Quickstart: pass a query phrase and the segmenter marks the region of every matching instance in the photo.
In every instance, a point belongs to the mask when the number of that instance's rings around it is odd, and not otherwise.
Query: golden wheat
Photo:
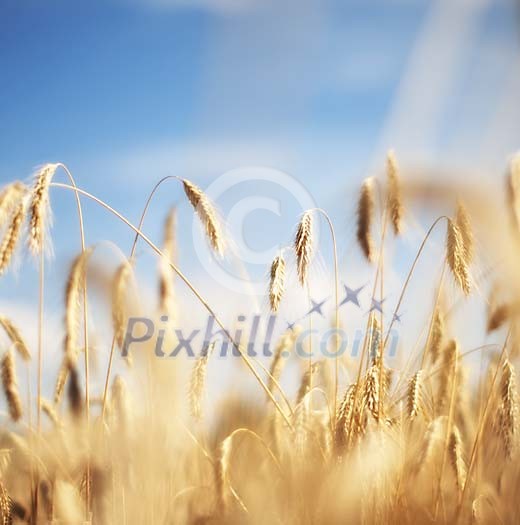
[[[1,374],[4,393],[6,397],[10,416],[13,421],[17,421],[22,418],[23,412],[22,404],[17,384],[15,362],[13,354],[11,350],[8,350],[4,355],[1,362]]]
[[[388,206],[391,223],[395,234],[397,235],[401,234],[402,230],[403,204],[402,190],[399,175],[399,171],[394,151],[390,150],[387,155],[387,168],[388,190]]]
[[[274,258],[272,263],[270,272],[269,295],[271,310],[276,313],[279,307],[285,288],[285,261],[281,254]]]
[[[372,237],[372,232],[371,232],[375,206],[374,202],[373,187],[373,180],[370,178],[364,181],[361,190],[358,203],[357,218],[357,238],[363,253],[368,261],[372,262],[374,258],[374,249]]]
[[[199,217],[205,229],[208,240],[210,244],[217,254],[222,255],[225,249],[225,240],[219,222],[217,213],[214,206],[202,190],[193,183],[183,178],[183,183],[185,194]]]
[[[38,254],[44,249],[45,235],[48,228],[50,220],[49,191],[49,186],[56,171],[58,166],[57,164],[45,164],[36,172],[34,185],[32,191],[31,200],[29,206],[29,246],[33,254]]]
[[[299,281],[302,286],[306,285],[308,272],[310,261],[311,263],[313,249],[312,212],[306,211],[302,216],[297,228],[294,244],[294,248],[297,262],[297,270]]]

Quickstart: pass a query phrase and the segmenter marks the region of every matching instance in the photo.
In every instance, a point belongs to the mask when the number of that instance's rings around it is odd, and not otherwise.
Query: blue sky
[[[354,0],[350,1],[270,0],[136,0],[73,2],[62,0],[2,0],[0,14],[0,183],[29,176],[36,164],[59,160],[69,165],[80,186],[101,196],[136,222],[147,193],[159,177],[172,174],[190,178],[205,188],[228,170],[250,166],[264,166],[288,172],[308,190],[317,204],[329,210],[338,227],[342,260],[355,258],[352,222],[357,189],[364,176],[382,168],[386,149],[393,146],[404,167],[428,170],[452,168],[471,175],[464,182],[491,180],[502,173],[509,153],[517,150],[520,124],[519,15],[514,0]],[[51,307],[61,305],[63,273],[74,251],[76,228],[70,196],[53,189],[54,229],[56,264],[49,269]],[[280,217],[260,210],[248,217],[242,228],[259,250],[290,239],[300,210],[289,194],[280,198],[285,207]],[[106,238],[119,241],[126,251],[133,235],[95,207],[87,206],[88,242]],[[180,188],[170,185],[162,191],[145,229],[157,240],[167,207],[181,200]],[[12,274],[1,279],[0,292],[31,302],[35,271],[23,276]],[[199,271],[190,228],[180,228],[181,262],[195,276]],[[218,202],[224,214],[246,193],[269,193],[274,191],[254,181]],[[180,209],[181,225],[192,216],[185,204]],[[265,274],[265,264],[250,269],[255,274]],[[324,235],[324,253],[329,248]]]

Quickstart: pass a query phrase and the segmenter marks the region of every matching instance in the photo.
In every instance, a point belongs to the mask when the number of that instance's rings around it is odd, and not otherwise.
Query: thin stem
[[[334,423],[337,412],[337,406],[339,374],[339,360],[338,351],[339,329],[339,274],[338,267],[337,244],[334,227],[332,221],[326,211],[321,208],[315,208],[315,211],[323,215],[328,225],[330,231],[333,247],[334,282],[335,282],[334,288],[335,302],[335,332],[336,330],[335,339],[336,346],[335,357],[335,370],[334,393]]]
[[[380,332],[381,334],[379,344],[379,352],[380,356],[379,369],[379,389],[378,412],[378,416],[381,418],[383,406],[383,379],[384,357],[384,351],[385,347],[381,339],[384,332],[384,317],[383,313],[384,287],[384,245],[386,236],[388,220],[388,203],[385,207],[381,240],[379,259],[380,264],[379,265],[380,269],[379,273],[380,291],[380,299],[381,303],[380,314]]]
[[[434,514],[434,523],[437,519],[442,487],[442,482],[448,450],[450,434],[452,428],[455,404],[455,395],[458,367],[458,349],[456,349],[454,359],[452,372],[452,379],[450,397],[450,401],[448,413],[447,428],[446,428],[441,467],[438,483]]]
[[[44,277],[45,263],[43,249],[40,253],[39,264],[39,303],[38,338],[38,367],[37,390],[37,430],[39,435],[41,431],[41,404],[42,395],[41,397],[42,377],[43,332],[44,316]]]
[[[182,272],[177,266],[168,260],[169,265],[186,285],[199,301],[214,318],[216,322],[230,341],[244,361],[246,365],[250,370],[275,407],[283,417],[288,426],[292,429],[293,425],[276,400],[273,394],[259,375],[248,356],[241,350],[230,334],[209,304],[197,290],[188,278]],[[159,257],[165,257],[164,253],[142,232],[125,217],[116,210],[106,203],[93,195],[81,189],[76,189],[69,185],[58,183],[51,183],[52,186],[75,191],[99,204],[115,216],[124,223],[141,237]]]
[[[90,427],[90,406],[89,383],[89,350],[88,327],[88,309],[86,271],[83,277],[82,295],[83,301],[83,328],[84,350],[85,386],[86,429],[88,434]],[[81,253],[84,254],[86,249],[83,215],[79,196],[77,190],[77,186],[75,180],[67,166],[62,163],[58,163],[58,167],[61,167],[69,179],[75,192],[75,197],[79,224],[81,248]],[[89,520],[90,502],[90,450],[87,454],[85,499],[86,501],[86,519]],[[40,415],[40,406],[38,409],[38,415]]]
[[[481,420],[477,430],[471,453],[466,475],[466,479],[459,503],[455,524],[459,523],[465,497],[470,480],[471,473],[475,463],[476,454],[482,435],[487,417],[488,412],[493,396],[493,392],[498,376],[511,334],[512,330],[510,326],[503,345],[497,364],[496,370],[494,375],[483,411]]]
[[[404,284],[396,307],[394,310],[391,321],[384,340],[383,347],[385,349],[392,328],[395,321],[395,318],[398,313],[408,286],[418,261],[421,254],[431,234],[436,226],[440,221],[444,219],[448,221],[450,219],[444,215],[437,218],[430,227],[424,238],[416,255],[414,259]]]

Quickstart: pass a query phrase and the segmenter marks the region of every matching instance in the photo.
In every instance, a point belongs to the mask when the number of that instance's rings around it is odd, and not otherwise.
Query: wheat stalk
[[[306,369],[302,376],[296,399],[296,405],[299,405],[307,394],[309,393],[312,382],[312,378],[317,371],[320,365],[320,362],[314,362],[310,367]]]
[[[25,217],[25,208],[26,206],[25,199],[22,198],[12,214],[11,220],[7,228],[1,243],[0,246],[0,276],[4,273],[8,267],[11,261],[19,241],[23,224]]]
[[[399,235],[402,231],[403,204],[402,199],[402,191],[398,166],[394,151],[390,150],[387,155],[387,168],[388,190],[388,204],[391,223],[395,234]]]
[[[446,416],[439,416],[429,423],[425,434],[420,452],[415,463],[414,470],[415,474],[419,474],[425,466],[429,463],[433,456],[435,451],[442,442],[443,438],[443,434],[442,431],[446,420]]]
[[[357,238],[363,253],[368,261],[372,262],[374,258],[374,249],[371,230],[375,208],[373,190],[373,180],[369,178],[364,181],[362,185],[358,203],[357,218]]]
[[[163,249],[164,257],[161,257],[159,265],[159,305],[160,311],[172,316],[174,311],[175,300],[174,289],[174,283],[175,273],[169,265],[169,260],[175,260],[175,236],[176,214],[176,209],[172,208],[166,219],[164,227],[163,244]]]
[[[118,375],[114,378],[111,389],[110,402],[113,409],[113,414],[117,419],[117,427],[116,431],[126,437],[130,421],[130,404],[127,385],[122,377]]]
[[[50,222],[49,186],[59,164],[45,164],[36,172],[34,186],[33,185],[31,200],[29,206],[29,247],[33,254],[38,254],[43,250],[46,232]]]
[[[229,481],[228,476],[232,446],[232,434],[223,440],[219,448],[219,452],[218,457],[214,464],[214,472],[217,500],[217,510],[219,514],[224,515],[227,513],[229,498]]]
[[[379,409],[380,399],[379,369],[377,365],[372,365],[367,372],[364,382],[363,403],[375,420],[378,421],[380,417]]]
[[[62,427],[62,423],[58,414],[55,408],[55,406],[45,399],[41,398],[41,406],[43,413],[45,413],[49,419],[57,429]]]
[[[4,355],[1,362],[1,376],[4,393],[6,397],[9,413],[12,420],[16,422],[22,418],[23,412],[22,404],[18,388],[16,376],[16,369],[14,357],[12,351],[8,350]]]
[[[220,255],[224,254],[225,242],[219,222],[217,213],[214,206],[202,190],[196,185],[186,179],[182,179],[184,190],[187,197],[200,219],[204,227],[210,244],[216,253]]]
[[[502,439],[503,449],[506,456],[511,458],[516,448],[516,438],[518,427],[517,415],[518,407],[518,399],[516,383],[515,372],[513,365],[506,359],[502,368],[502,375],[500,387],[501,403],[499,411],[499,420],[500,426],[499,428]]]
[[[25,195],[27,191],[27,187],[23,183],[16,181],[6,186],[0,193],[0,229],[4,226],[14,209]]]
[[[355,392],[358,385],[354,384],[347,389],[339,406],[334,427],[334,446],[337,452],[341,453],[345,447],[347,443],[348,426],[353,415],[355,399]]]
[[[297,261],[297,271],[300,284],[304,286],[307,281],[308,268],[312,257],[313,248],[312,213],[310,210],[303,213],[303,214],[297,227],[294,244],[294,248]]]
[[[63,357],[60,366],[56,380],[54,392],[54,405],[59,405],[63,392],[68,376],[70,368],[72,366],[71,359],[74,359],[67,351]]]
[[[13,522],[12,508],[13,504],[8,492],[0,479],[0,516],[2,525],[11,525]]]
[[[464,246],[464,241],[460,230],[453,220],[448,219],[446,253],[448,263],[456,282],[464,293],[466,295],[470,294],[471,288],[468,266],[466,258],[466,252]]]
[[[211,342],[208,346],[197,359],[193,367],[190,383],[189,392],[189,396],[191,415],[195,420],[200,421],[203,415],[202,406],[206,377],[207,367],[209,358],[215,346],[215,342]]]
[[[474,243],[474,237],[472,229],[470,217],[466,208],[463,203],[459,199],[457,206],[455,222],[460,232],[463,247],[465,263],[469,266],[473,261],[475,252]]]
[[[412,420],[418,415],[421,409],[422,403],[422,398],[421,400],[422,392],[422,370],[418,370],[414,375],[409,382],[407,397],[407,410],[409,419]]]
[[[429,346],[429,352],[433,365],[437,362],[443,342],[444,338],[445,327],[444,322],[444,316],[441,308],[438,306],[435,311],[432,327]]]
[[[271,267],[270,272],[269,295],[271,310],[276,313],[277,312],[283,295],[285,290],[285,269],[286,265],[282,253],[274,258]]]
[[[78,335],[80,323],[80,309],[83,292],[85,285],[86,272],[88,260],[92,252],[92,248],[89,248],[78,255],[73,261],[69,273],[66,286],[65,299],[65,326],[66,330],[64,350],[69,357],[71,363],[75,362],[79,347]]]
[[[31,359],[31,355],[28,349],[28,347],[19,330],[8,318],[4,316],[0,316],[0,324],[15,347],[19,354],[25,361],[29,361]]]
[[[117,344],[120,349],[123,345],[126,327],[127,312],[126,299],[127,288],[132,275],[132,268],[129,262],[126,259],[118,268],[115,273],[112,284],[111,305],[112,303],[112,322],[116,344]]]
[[[454,471],[458,489],[463,490],[466,480],[466,465],[465,465],[462,453],[462,440],[457,426],[454,426],[450,435],[449,446],[450,461]]]
[[[275,381],[279,381],[286,359],[284,358],[288,355],[301,331],[301,327],[295,326],[282,334],[277,343],[270,366],[268,378],[268,384],[267,384],[269,391],[273,391],[275,387]]]

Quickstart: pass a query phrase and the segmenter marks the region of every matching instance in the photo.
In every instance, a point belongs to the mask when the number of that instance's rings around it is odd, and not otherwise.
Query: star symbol
[[[403,314],[394,313],[393,317],[393,321],[396,322],[401,323],[401,315]]]
[[[354,289],[349,288],[346,284],[342,285],[344,286],[346,296],[345,297],[342,301],[339,306],[341,306],[350,302],[354,304],[358,307],[360,307],[359,299],[358,296],[360,292],[364,289],[366,285],[361,286],[360,288]]]
[[[375,310],[381,313],[383,313],[382,307],[383,309],[383,304],[386,300],[386,298],[384,298],[380,301],[375,300],[377,299],[372,298],[372,305],[369,311],[370,312],[374,311]]]
[[[296,321],[295,321],[291,323],[290,322],[286,322],[287,326],[287,329],[291,331],[294,331],[294,328],[296,324]]]
[[[312,308],[307,312],[306,316],[310,315],[315,312],[319,314],[323,317],[324,315],[321,308],[328,299],[326,299],[321,302],[317,302],[312,299],[311,298]]]

